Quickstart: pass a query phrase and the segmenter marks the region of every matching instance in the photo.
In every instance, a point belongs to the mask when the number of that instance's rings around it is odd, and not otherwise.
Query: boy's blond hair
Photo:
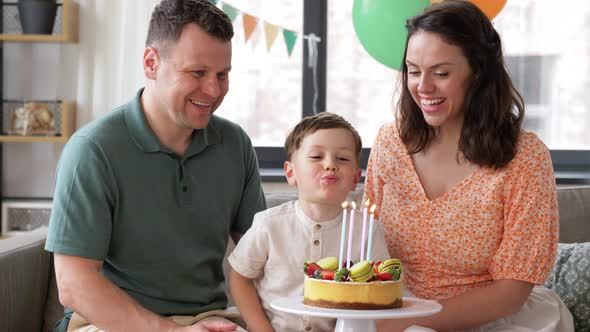
[[[299,149],[304,138],[312,134],[321,129],[333,129],[342,128],[347,130],[352,134],[355,144],[354,149],[357,163],[360,162],[360,158],[362,146],[362,141],[360,136],[351,124],[342,117],[336,114],[328,112],[321,112],[321,113],[303,118],[293,129],[289,134],[286,139],[284,147],[287,155],[287,161],[291,161],[292,155]]]

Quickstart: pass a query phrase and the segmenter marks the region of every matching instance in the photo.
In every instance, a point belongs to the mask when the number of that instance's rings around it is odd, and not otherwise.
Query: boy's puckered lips
[[[338,177],[334,175],[327,175],[323,177],[322,178],[323,182],[330,184],[330,183],[334,183],[338,181]]]

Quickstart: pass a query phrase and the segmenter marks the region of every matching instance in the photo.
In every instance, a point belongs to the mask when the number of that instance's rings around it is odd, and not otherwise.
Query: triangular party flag
[[[248,41],[252,34],[255,29],[258,22],[258,18],[248,14],[244,13],[243,14],[243,25],[245,36],[245,42],[249,42]]]
[[[264,23],[264,27],[266,39],[267,52],[268,50],[269,52],[277,36],[279,28],[275,25],[265,22]]]
[[[283,34],[284,38],[287,48],[289,56],[291,55],[297,37],[297,33],[294,31],[283,29]]]
[[[228,16],[232,22],[233,22],[239,13],[239,10],[236,8],[228,4],[224,3],[222,3],[222,9]]]
[[[217,4],[217,0],[210,0],[211,3],[215,5]]]

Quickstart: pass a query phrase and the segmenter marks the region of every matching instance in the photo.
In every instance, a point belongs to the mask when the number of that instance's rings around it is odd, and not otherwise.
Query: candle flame
[[[347,201],[343,202],[341,206],[345,209],[348,207],[348,203],[346,202]]]
[[[367,201],[365,202],[365,206],[367,209],[370,205],[370,201],[368,198]]]
[[[374,204],[373,204],[370,210],[370,213],[373,214],[376,209],[376,205]]]
[[[352,208],[354,211],[356,209],[356,205],[354,201],[351,202]]]

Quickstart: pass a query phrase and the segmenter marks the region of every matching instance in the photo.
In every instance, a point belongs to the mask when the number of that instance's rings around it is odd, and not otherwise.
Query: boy
[[[248,326],[249,331],[318,331],[334,331],[335,319],[305,317],[280,312],[270,308],[270,303],[277,298],[303,296],[303,263],[309,260],[316,261],[329,256],[339,257],[339,252],[342,222],[342,205],[350,191],[354,190],[361,176],[361,170],[358,166],[362,144],[359,134],[346,120],[335,114],[324,112],[314,116],[304,118],[287,137],[285,144],[287,159],[283,166],[288,183],[297,187],[298,199],[256,214],[252,226],[242,238],[228,259],[232,269],[230,273],[230,288],[236,304]],[[376,222],[373,239],[373,259],[378,262],[389,258],[382,227]],[[355,218],[354,237],[351,261],[359,261],[361,243],[362,215],[358,212]]]

